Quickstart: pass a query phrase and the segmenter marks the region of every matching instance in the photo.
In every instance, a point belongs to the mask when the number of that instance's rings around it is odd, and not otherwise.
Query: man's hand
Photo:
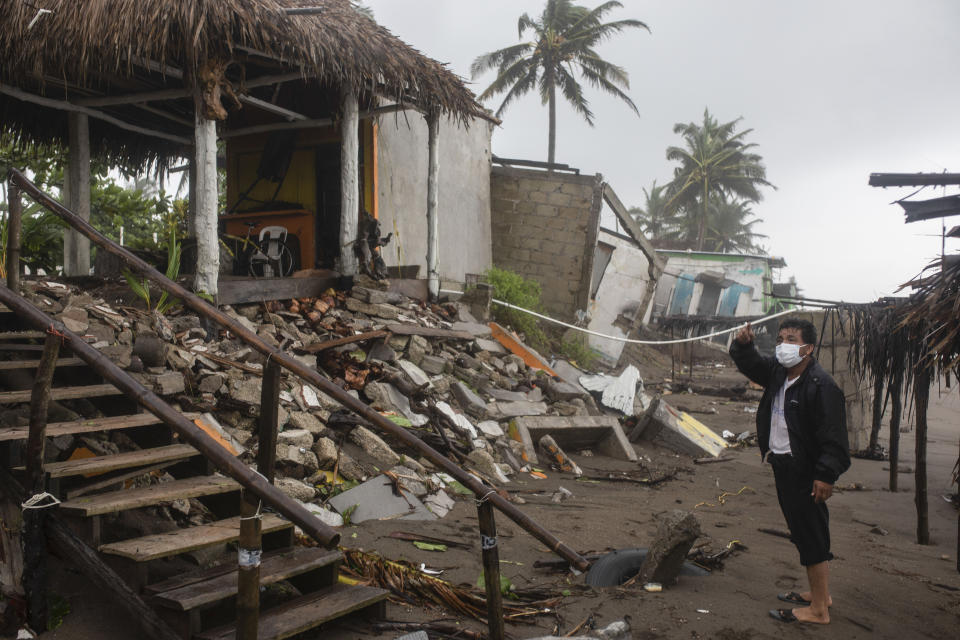
[[[751,324],[748,322],[745,327],[741,328],[737,333],[735,338],[738,343],[745,345],[750,343],[754,340],[755,335],[751,328]]]
[[[815,503],[822,503],[829,499],[832,495],[833,485],[819,480],[814,480],[813,489],[811,495],[814,499]]]

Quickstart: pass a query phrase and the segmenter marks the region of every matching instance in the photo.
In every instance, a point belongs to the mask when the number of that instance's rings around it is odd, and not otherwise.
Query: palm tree
[[[766,180],[766,169],[761,156],[751,151],[757,145],[743,141],[752,129],[736,132],[740,118],[720,125],[705,109],[702,124],[690,123],[676,123],[674,133],[682,135],[686,148],[672,146],[667,149],[666,156],[668,160],[679,162],[669,187],[670,199],[667,206],[672,209],[683,207],[697,219],[696,250],[702,250],[705,242],[711,194],[721,193],[725,196],[739,198],[747,202],[759,202],[762,198],[760,186],[774,186]]]
[[[721,192],[711,195],[705,245],[709,250],[726,253],[737,252],[747,252],[766,253],[757,241],[768,236],[752,231],[753,226],[763,221],[759,218],[755,218],[749,202],[742,200],[728,200]]]
[[[666,208],[668,199],[666,193],[668,185],[658,185],[655,179],[649,189],[643,188],[646,204],[642,207],[633,207],[628,211],[640,224],[644,235],[656,246],[663,247],[675,245],[681,238],[683,231],[681,226],[682,220],[677,211]]]
[[[573,4],[571,0],[547,0],[541,16],[535,20],[525,13],[518,20],[518,33],[520,39],[530,29],[535,39],[479,56],[470,67],[473,79],[496,67],[498,76],[480,96],[480,101],[507,92],[495,115],[499,118],[509,104],[536,87],[543,103],[549,105],[548,163],[555,163],[556,93],[558,88],[573,107],[593,127],[594,119],[581,84],[575,76],[576,71],[593,87],[620,98],[637,114],[637,106],[621,89],[629,89],[628,73],[624,69],[601,58],[593,47],[626,28],[650,29],[644,22],[629,19],[603,23],[604,14],[623,5],[616,1],[605,2],[593,9]]]

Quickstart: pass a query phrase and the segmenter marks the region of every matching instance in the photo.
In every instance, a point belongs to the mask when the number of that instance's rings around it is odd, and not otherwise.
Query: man
[[[817,339],[815,326],[810,321],[789,319],[781,323],[778,333],[775,358],[761,356],[754,345],[754,334],[749,323],[738,332],[729,351],[739,371],[765,389],[757,410],[757,435],[762,459],[768,460],[773,468],[779,503],[810,584],[810,591],[805,593],[791,592],[777,596],[782,600],[809,607],[770,610],[770,616],[784,622],[829,623],[829,575],[828,562],[831,558],[827,503],[836,480],[851,465],[845,418],[844,395],[834,381],[812,356]]]

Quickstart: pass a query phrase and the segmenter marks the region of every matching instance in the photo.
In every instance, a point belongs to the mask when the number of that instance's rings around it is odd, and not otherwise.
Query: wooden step
[[[42,331],[32,330],[22,330],[20,331],[0,331],[0,341],[12,340],[33,339],[46,338],[48,334]]]
[[[63,400],[83,398],[100,397],[122,395],[121,391],[111,384],[99,384],[95,385],[89,385],[65,387],[55,387],[50,390],[50,400]],[[0,404],[10,404],[27,402],[31,400],[32,390],[26,390],[0,392]]]
[[[58,508],[63,513],[85,517],[110,513],[168,502],[176,500],[225,493],[239,490],[240,485],[232,479],[218,475],[200,476],[157,484],[135,489],[126,489],[90,496],[84,496],[62,502]]]
[[[84,419],[73,421],[49,423],[46,429],[46,436],[52,437],[131,428],[159,424],[163,422],[151,413],[134,414],[104,418]],[[27,440],[29,433],[29,426],[18,426],[9,428],[0,428],[0,442],[14,440]],[[202,414],[196,413],[184,413],[185,417],[192,421]]]
[[[109,455],[63,461],[45,464],[44,469],[50,478],[56,478],[105,473],[110,471],[190,458],[200,454],[195,448],[187,444],[176,444]]]
[[[204,525],[185,528],[165,533],[150,535],[102,545],[99,549],[102,553],[123,557],[139,562],[143,562],[171,556],[218,544],[236,541],[239,536],[240,517],[236,516]],[[268,533],[292,527],[292,523],[275,514],[265,513],[261,525],[261,533]],[[167,581],[161,587],[167,590],[188,584],[184,582],[175,585]]]
[[[188,611],[208,606],[235,596],[238,588],[237,564],[233,563],[226,567],[217,567],[217,575],[209,576],[192,584],[158,593],[154,600],[160,605],[181,611]],[[340,551],[321,548],[299,547],[292,549],[264,556],[260,567],[259,580],[261,586],[277,582],[318,569],[339,563],[343,559]]]
[[[31,360],[22,360],[0,361],[0,370],[7,370],[22,369],[37,368],[40,361],[38,358]],[[70,367],[81,366],[87,364],[82,359],[74,357],[69,357],[65,358],[58,358],[56,365],[57,368],[64,367]]]
[[[260,613],[258,640],[278,640],[292,636],[358,610],[376,605],[384,600],[388,595],[387,591],[374,587],[337,584],[291,601],[281,606]],[[236,633],[235,625],[229,625],[197,634],[195,638],[202,640],[234,640]]]

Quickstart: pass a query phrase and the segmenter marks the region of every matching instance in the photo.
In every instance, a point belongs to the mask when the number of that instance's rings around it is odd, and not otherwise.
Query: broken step
[[[140,562],[144,562],[172,556],[215,545],[233,542],[239,539],[240,517],[238,516],[207,524],[105,544],[98,549],[101,553],[117,556]],[[261,533],[265,534],[291,528],[293,524],[276,514],[266,513],[261,522]],[[178,577],[181,581],[175,584],[165,580],[163,589],[168,590],[190,584]]]
[[[216,567],[212,571],[202,572],[193,583],[155,593],[154,601],[163,606],[184,612],[209,606],[237,595],[238,586],[238,572],[236,564]],[[299,547],[277,553],[265,555],[259,569],[259,582],[261,586],[273,583],[326,567],[336,567],[342,560],[342,553],[338,550]]]
[[[238,491],[241,487],[235,480],[222,476],[199,476],[152,485],[136,489],[128,489],[90,496],[85,496],[62,502],[58,508],[63,513],[85,517],[106,514],[178,500]]]
[[[377,616],[382,615],[381,607],[388,594],[385,590],[373,587],[338,584],[291,601],[281,606],[261,612],[258,629],[258,640],[282,640],[353,612],[370,607],[378,607]],[[196,634],[195,638],[202,640],[234,640],[237,631],[234,624]]]
[[[46,436],[50,437],[116,430],[159,424],[164,421],[150,413],[119,416],[105,418],[83,419],[73,421],[49,423],[46,428]],[[18,426],[0,430],[0,442],[15,440],[27,440],[29,435],[29,426]],[[186,413],[182,415],[192,421],[202,414],[196,413]]]
[[[59,478],[83,475],[96,475],[112,471],[190,458],[200,454],[195,448],[186,444],[177,444],[116,454],[71,460],[44,464],[44,470],[50,478]]]
[[[57,401],[63,400],[121,395],[124,393],[112,384],[99,384],[95,385],[89,385],[51,388],[49,399]],[[0,404],[11,404],[27,402],[31,401],[32,389],[24,390],[0,392]]]
[[[31,360],[16,360],[0,362],[0,370],[9,370],[20,369],[37,368],[40,361],[39,359],[33,359]],[[82,359],[74,357],[59,358],[56,363],[56,368],[80,366],[87,364]]]

